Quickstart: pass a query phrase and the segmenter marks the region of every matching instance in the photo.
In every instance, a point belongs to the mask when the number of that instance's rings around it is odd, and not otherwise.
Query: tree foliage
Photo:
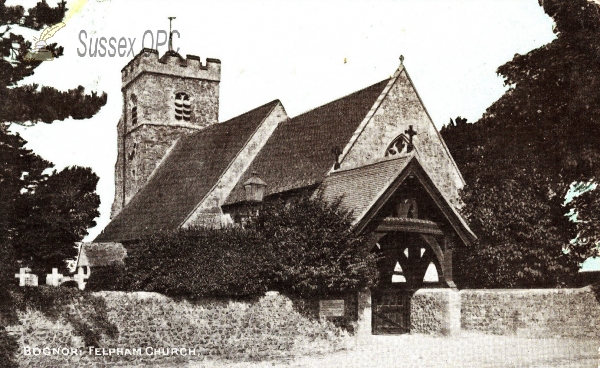
[[[600,87],[600,8],[596,3],[585,0],[557,1],[542,1],[543,10],[554,19],[557,39],[525,55],[518,55],[497,70],[510,88],[501,98],[489,107],[483,117],[473,124],[453,122],[442,129],[442,134],[467,182],[463,198],[465,205],[463,211],[481,240],[461,260],[468,285],[482,286],[548,286],[567,281],[578,270],[578,265],[590,251],[582,244],[569,244],[576,235],[576,228],[564,215],[568,210],[562,203],[573,181],[587,181],[600,173],[600,142],[597,138],[600,132],[600,95],[596,92]],[[479,277],[479,272],[484,272],[485,277]]]
[[[73,242],[80,241],[87,233],[87,228],[95,225],[94,218],[99,214],[97,210],[100,201],[95,189],[98,178],[90,169],[77,167],[65,169],[51,175],[44,172],[53,165],[25,147],[26,142],[18,135],[8,133],[6,129],[0,129],[0,255],[0,317],[0,326],[14,324],[14,304],[13,298],[17,293],[8,292],[14,284],[14,275],[18,268],[28,266],[37,274],[48,272],[53,267],[64,268],[66,258],[73,258],[76,254]],[[17,344],[13,336],[8,335],[4,329],[0,329],[0,360],[6,362],[6,366],[17,366],[12,357],[17,351]]]
[[[600,219],[600,197],[598,194],[598,188],[590,191],[586,191],[574,198],[572,205],[576,210],[575,223],[577,230],[577,238],[572,240],[572,244],[576,242],[587,252],[586,256],[589,257],[600,255],[600,233],[599,229]],[[582,183],[579,187],[584,187],[586,183]]]
[[[339,201],[329,203],[320,198],[301,197],[286,204],[283,200],[267,203],[251,224],[262,236],[274,258],[273,266],[270,272],[271,288],[302,296],[318,295],[355,290],[365,287],[372,286],[377,277],[376,268],[376,256],[372,253],[367,240],[364,235],[357,235],[353,232],[351,213],[341,208]]]
[[[96,225],[94,219],[100,215],[98,208],[101,202],[95,191],[98,178],[89,168],[69,167],[48,177],[37,185],[34,190],[27,191],[20,196],[17,205],[17,213],[13,239],[13,243],[18,259],[34,269],[49,271],[53,266],[65,270],[65,259],[74,259],[78,253],[74,244],[82,240],[87,234],[87,229]]]
[[[95,192],[98,178],[89,168],[73,167],[49,174],[46,169],[52,168],[52,164],[36,155],[30,150],[24,147],[26,143],[20,136],[0,131],[0,244],[7,249],[5,261],[10,261],[8,269],[13,272],[17,265],[30,267],[37,271],[47,272],[54,267],[65,269],[65,259],[74,258],[77,252],[74,244],[85,236],[89,227],[95,226],[94,219],[99,216],[98,207],[100,203],[99,197]]]
[[[25,56],[32,51],[32,43],[17,32],[22,27],[37,30],[56,24],[63,19],[66,9],[63,3],[51,8],[44,0],[26,12],[22,6],[5,6],[5,0],[0,0],[0,28],[4,28],[0,33],[0,101],[0,123],[16,123],[28,125],[39,122],[51,123],[56,120],[63,120],[71,116],[76,119],[83,119],[91,117],[98,112],[100,108],[106,104],[106,93],[99,96],[95,93],[86,95],[82,86],[63,92],[47,86],[40,88],[35,84],[19,84],[23,79],[34,74],[34,70],[44,61],[26,61]],[[56,59],[63,55],[64,47],[59,47],[55,44],[50,44],[46,47]]]
[[[75,167],[52,173],[47,172],[53,165],[25,147],[26,142],[17,134],[10,133],[8,127],[12,123],[31,125],[39,122],[50,123],[68,118],[81,119],[93,117],[106,102],[106,95],[85,94],[84,88],[80,86],[67,91],[59,91],[51,87],[25,83],[25,78],[31,76],[43,61],[27,61],[24,56],[32,50],[32,43],[19,33],[25,28],[39,30],[62,21],[66,10],[64,1],[53,7],[42,1],[26,11],[22,6],[5,6],[5,0],[0,0],[0,109],[0,246],[3,254],[0,266],[3,281],[14,279],[14,269],[27,266],[45,272],[51,268],[64,266],[65,259],[75,257],[74,242],[79,241],[87,234],[87,228],[95,225],[94,219],[98,214],[99,197],[94,193],[98,179],[89,169]],[[47,48],[58,59],[63,53],[63,48],[51,43]]]

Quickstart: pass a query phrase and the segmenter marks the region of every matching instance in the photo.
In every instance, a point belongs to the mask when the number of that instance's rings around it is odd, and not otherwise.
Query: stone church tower
[[[188,55],[185,59],[172,50],[159,59],[158,51],[150,49],[144,49],[122,69],[122,86],[123,110],[118,125],[118,156],[115,168],[115,177],[116,191],[111,213],[111,219],[116,216],[147,181],[166,154],[179,138],[218,122],[219,100],[219,88],[221,69],[220,60],[207,58],[204,66],[198,56]]]

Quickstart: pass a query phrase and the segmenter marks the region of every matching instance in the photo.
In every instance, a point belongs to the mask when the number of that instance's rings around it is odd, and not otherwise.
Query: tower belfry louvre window
[[[189,96],[186,93],[180,92],[175,95],[175,118],[178,120],[190,121],[191,113],[191,105]]]

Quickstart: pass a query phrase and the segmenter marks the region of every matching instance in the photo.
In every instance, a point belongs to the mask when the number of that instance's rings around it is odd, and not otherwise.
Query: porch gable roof
[[[333,201],[340,197],[342,207],[353,210],[355,231],[361,232],[408,177],[415,176],[466,246],[477,238],[457,210],[438,188],[420,163],[417,154],[406,156],[382,161],[372,164],[352,169],[333,172],[325,178],[320,188],[320,195],[327,201]]]

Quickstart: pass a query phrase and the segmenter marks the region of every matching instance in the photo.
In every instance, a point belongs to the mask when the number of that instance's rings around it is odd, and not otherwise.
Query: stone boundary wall
[[[595,290],[590,286],[580,288],[550,289],[489,289],[483,290],[467,289],[459,291],[450,289],[421,289],[415,292],[411,300],[411,310],[410,315],[411,333],[421,333],[433,335],[456,336],[462,331],[476,331],[485,333],[537,338],[546,337],[598,338],[600,334],[600,292]]]
[[[461,300],[461,325],[463,330],[505,335],[515,335],[527,337],[560,337],[597,338],[600,334],[600,299],[591,286],[575,289],[515,289],[463,290],[459,292]]]
[[[149,347],[158,349],[167,348],[179,348],[194,349],[195,356],[169,355],[90,355],[81,337],[72,333],[74,329],[69,322],[62,320],[52,321],[38,311],[28,310],[19,314],[21,324],[8,327],[7,331],[17,337],[19,345],[17,360],[21,367],[55,367],[59,366],[88,367],[167,365],[185,365],[188,361],[222,360],[245,361],[288,360],[298,356],[330,352],[347,349],[353,342],[349,334],[329,321],[312,320],[298,311],[291,299],[277,293],[269,292],[266,296],[250,300],[206,299],[192,302],[175,300],[156,293],[136,292],[132,293],[104,291],[93,293],[106,301],[108,321],[118,327],[118,335],[114,337],[103,336],[99,348],[143,349]],[[74,355],[25,355],[25,348],[75,348],[82,353]],[[63,307],[73,309],[71,304]],[[79,308],[88,308],[85,304]]]

